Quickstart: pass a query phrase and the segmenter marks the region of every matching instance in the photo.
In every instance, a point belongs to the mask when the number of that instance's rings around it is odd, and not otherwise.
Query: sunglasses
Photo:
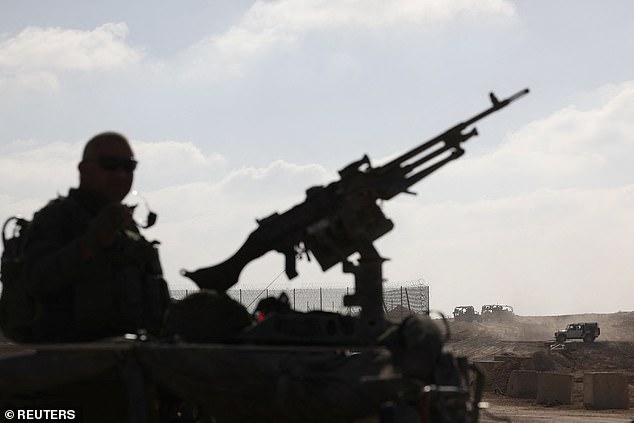
[[[123,158],[112,156],[99,156],[99,157],[87,159],[88,160],[97,161],[101,167],[105,170],[110,171],[114,171],[118,169],[121,169],[127,172],[132,172],[135,170],[138,163],[136,160],[128,158]]]

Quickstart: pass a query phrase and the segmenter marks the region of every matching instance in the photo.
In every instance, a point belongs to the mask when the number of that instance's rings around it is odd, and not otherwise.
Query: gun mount
[[[382,306],[382,264],[383,260],[372,243],[395,227],[378,206],[378,200],[388,200],[401,193],[411,193],[408,188],[465,153],[461,144],[479,133],[473,124],[528,93],[529,89],[525,89],[501,101],[491,92],[490,97],[492,103],[489,108],[399,156],[382,166],[373,167],[367,155],[339,170],[340,179],[325,186],[310,187],[306,192],[306,200],[281,214],[276,213],[257,221],[258,226],[234,255],[221,264],[192,271],[182,271],[183,275],[194,281],[199,287],[223,291],[236,284],[243,268],[250,262],[271,250],[275,250],[285,255],[285,270],[289,280],[297,276],[296,257],[303,254],[314,256],[324,271],[339,263],[343,263],[343,271],[355,275],[355,292],[343,298],[345,306],[361,306],[359,317],[361,324],[354,336],[369,343],[384,329],[385,321]],[[359,259],[356,264],[349,261],[348,256],[359,253]]]

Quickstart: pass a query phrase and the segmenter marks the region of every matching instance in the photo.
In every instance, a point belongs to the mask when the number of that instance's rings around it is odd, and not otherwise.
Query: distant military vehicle
[[[479,314],[475,310],[474,306],[458,306],[454,308],[453,314],[453,318],[457,321],[466,321],[470,322],[478,320]]]
[[[562,330],[557,330],[555,333],[555,338],[557,342],[565,342],[569,339],[583,339],[584,342],[593,342],[600,334],[600,329],[597,322],[585,322],[581,323],[569,323],[566,328]]]
[[[514,315],[513,307],[508,305],[493,304],[493,305],[482,305],[480,316],[482,321],[493,320],[501,321],[513,319]]]

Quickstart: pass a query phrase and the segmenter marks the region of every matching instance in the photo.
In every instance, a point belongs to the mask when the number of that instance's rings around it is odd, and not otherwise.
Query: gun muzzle
[[[506,100],[509,102],[509,103],[529,93],[531,91],[527,88],[523,90],[522,90],[511,96]]]

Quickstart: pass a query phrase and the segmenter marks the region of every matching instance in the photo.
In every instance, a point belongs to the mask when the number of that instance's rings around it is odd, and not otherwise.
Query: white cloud
[[[76,165],[80,159],[82,146],[78,143],[67,143],[55,142],[43,145],[33,142],[23,141],[4,146],[0,151],[0,178],[3,182],[3,193],[14,198],[39,198],[43,201],[59,193],[65,194],[69,185],[77,184]]]
[[[634,80],[620,85],[617,90],[612,86],[610,95],[606,97],[606,88],[596,89],[593,106],[582,109],[575,105],[570,105],[542,119],[530,123],[508,137],[498,149],[479,157],[465,156],[458,165],[443,169],[443,177],[451,180],[449,184],[463,185],[467,183],[486,187],[491,186],[496,195],[506,195],[511,191],[531,191],[543,187],[558,188],[614,186],[630,183],[634,178],[634,170],[629,160],[634,154]]]
[[[177,220],[186,221],[194,216],[198,217],[213,216],[224,216],[224,220],[218,221],[215,226],[218,230],[223,227],[232,228],[227,222],[254,222],[256,218],[262,218],[276,211],[282,212],[304,199],[304,190],[310,186],[323,183],[334,177],[326,172],[320,165],[297,165],[281,161],[275,161],[262,168],[244,168],[228,170],[226,176],[215,178],[193,178],[189,183],[175,184],[147,193],[153,198],[152,203],[157,205]]]
[[[277,46],[293,43],[309,33],[318,31],[349,30],[375,31],[391,27],[434,27],[459,19],[487,22],[491,20],[513,18],[516,12],[513,4],[505,0],[490,0],[475,2],[464,0],[396,0],[392,1],[372,0],[290,0],[268,1],[257,0],[247,12],[240,23],[221,34],[208,37],[189,48],[185,56],[195,65],[187,76],[209,74],[209,69],[232,73],[241,73],[244,61],[261,56]]]
[[[136,157],[140,163],[136,177],[136,185],[143,190],[149,189],[153,190],[201,180],[211,180],[218,177],[219,173],[226,171],[227,161],[222,155],[215,153],[206,155],[196,146],[190,142],[169,141],[151,142],[140,142],[132,142]]]
[[[379,0],[306,0],[284,0],[275,2],[256,1],[243,21],[244,27],[256,29],[274,28],[291,33],[300,33],[328,27],[350,27],[381,28],[405,24],[429,24],[442,23],[456,19],[466,14],[472,17],[499,16],[509,17],[515,14],[514,6],[506,1],[500,0],[477,2],[458,0],[449,1],[443,0],[398,0],[387,2]]]
[[[127,45],[125,39],[129,30],[125,23],[108,23],[89,31],[59,28],[27,27],[16,36],[7,38],[0,42],[0,90],[5,92],[9,89],[32,89],[48,91],[56,91],[59,86],[59,73],[66,71],[94,72],[118,70],[140,62],[143,56],[143,52]]]
[[[561,110],[546,118],[528,125],[513,135],[502,152],[509,151],[516,153],[536,151],[542,151],[546,154],[583,154],[589,151],[597,151],[608,153],[622,147],[634,148],[634,140],[632,136],[634,129],[634,123],[631,118],[634,114],[634,80],[622,84],[621,88],[603,103],[596,107],[584,110],[572,105]]]
[[[327,175],[334,179],[334,175],[327,173],[322,166],[312,164],[304,165],[298,165],[286,162],[282,160],[276,160],[271,163],[265,168],[246,167],[233,172],[222,181],[222,189],[226,192],[232,192],[242,197],[249,197],[256,196],[263,199],[272,192],[290,192],[300,186],[302,193],[305,188],[298,184],[305,181],[307,177],[318,183],[325,182]],[[252,184],[255,180],[260,187],[254,189]],[[302,181],[298,181],[298,177],[301,177]]]
[[[15,201],[21,198],[28,198],[36,200],[43,204],[49,199],[57,194],[66,194],[69,187],[78,185],[78,173],[77,168],[85,142],[54,142],[47,144],[34,141],[19,141],[0,147],[0,178],[3,182],[2,194]],[[142,194],[155,189],[181,185],[200,180],[213,180],[226,165],[224,158],[217,154],[204,155],[201,150],[189,143],[172,141],[150,143],[146,142],[132,142],[136,157],[140,160],[139,170],[135,176],[135,188],[140,189]],[[22,210],[25,215],[33,210]]]
[[[0,68],[5,68],[29,71],[46,69],[55,70],[78,70],[82,71],[109,70],[120,68],[138,62],[142,56],[142,52],[128,46],[125,41],[128,31],[127,25],[123,23],[108,23],[98,27],[91,31],[86,31],[58,28],[49,28],[29,27],[25,29],[16,36],[3,41],[0,45]]]

